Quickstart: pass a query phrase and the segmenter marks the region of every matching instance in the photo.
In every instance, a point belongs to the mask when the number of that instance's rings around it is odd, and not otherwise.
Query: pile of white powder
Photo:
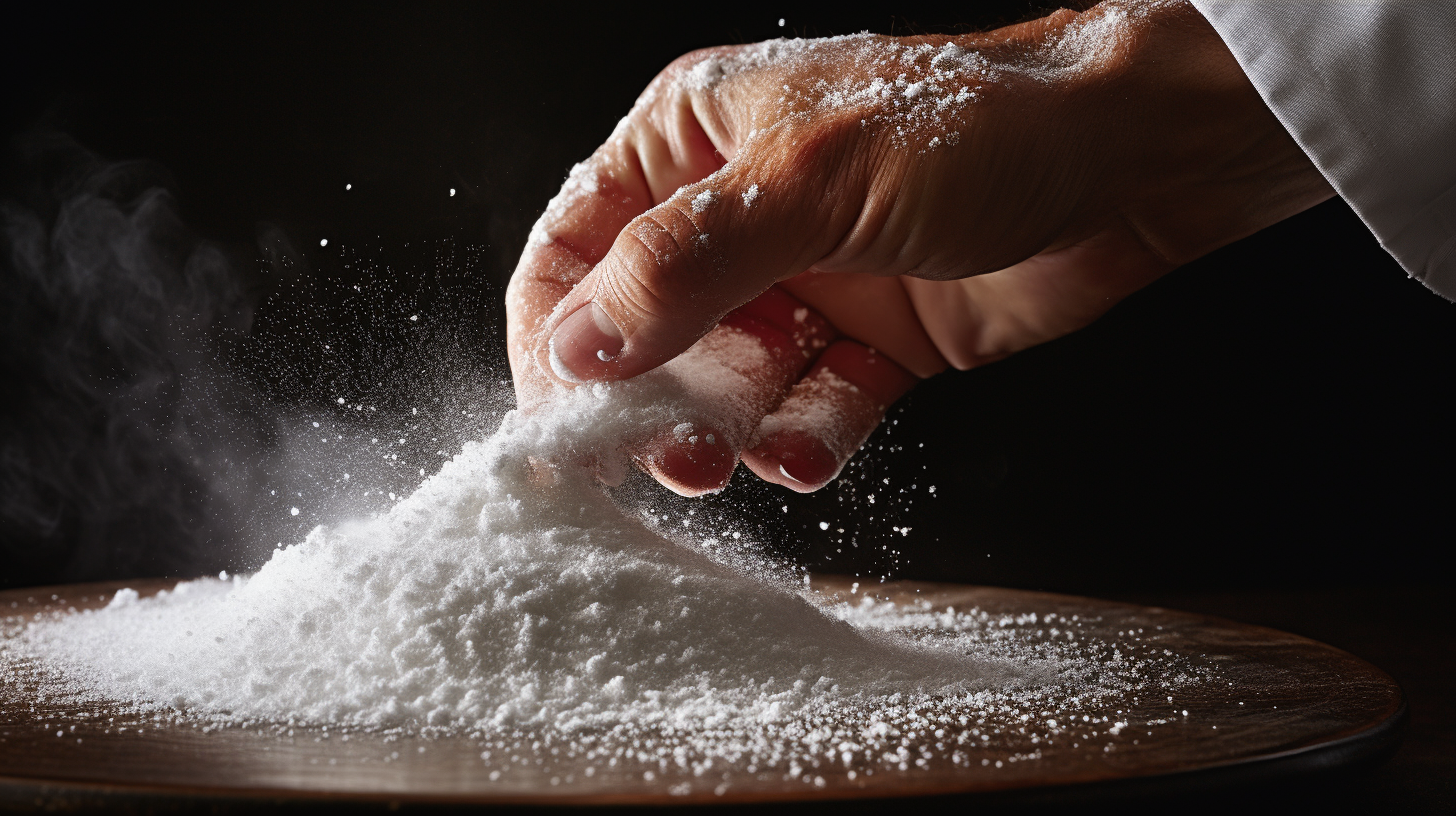
[[[165,713],[183,723],[293,726],[358,729],[394,734],[460,734],[474,741],[491,780],[513,773],[559,773],[557,767],[636,769],[646,778],[714,779],[720,793],[738,772],[770,773],[821,786],[830,765],[854,777],[886,770],[1038,759],[1044,746],[1117,739],[1139,695],[1151,700],[1195,679],[1183,659],[1132,636],[1119,644],[1087,636],[1082,620],[898,607],[860,596],[854,604],[826,604],[792,579],[722,541],[672,542],[614,503],[596,475],[624,469],[623,441],[701,421],[705,395],[739,392],[759,346],[749,338],[717,331],[682,359],[631,382],[562,391],[553,409],[530,415],[511,412],[491,438],[470,445],[411,495],[380,516],[316,530],[300,543],[280,550],[253,576],[189,582],[147,599],[124,589],[103,609],[7,620],[0,675],[82,711],[109,706],[149,725]]]
[[[162,717],[207,728],[272,724],[289,740],[297,727],[315,728],[315,741],[362,728],[391,741],[401,735],[459,735],[473,742],[489,781],[541,773],[568,784],[601,769],[725,792],[745,773],[824,786],[827,774],[867,775],[954,765],[1033,761],[1055,743],[1113,750],[1134,710],[1199,679],[1186,660],[1130,632],[1118,643],[1090,636],[1084,622],[1054,615],[1011,616],[899,606],[864,598],[833,605],[723,541],[673,543],[615,504],[596,476],[624,467],[621,442],[697,421],[705,393],[729,393],[752,364],[752,339],[717,333],[711,355],[697,352],[630,383],[563,391],[554,409],[532,415],[509,413],[495,435],[467,447],[412,495],[377,517],[313,531],[304,542],[280,550],[253,576],[185,583],[148,599],[122,589],[104,609],[7,619],[8,643],[0,643],[0,676],[72,711],[115,711],[106,728],[152,728]],[[1176,716],[1150,712],[1136,724],[1149,729]]]
[[[375,518],[314,530],[304,542],[281,550],[254,576],[188,583],[148,600],[123,590],[102,610],[33,623],[24,636],[25,648],[104,697],[249,717],[390,727],[405,724],[466,729],[540,727],[565,731],[627,722],[707,729],[732,721],[771,722],[826,702],[900,692],[951,694],[975,691],[1009,676],[1008,668],[922,647],[832,618],[765,571],[746,573],[662,537],[614,504],[586,464],[622,459],[621,442],[691,417],[695,389],[717,388],[737,372],[690,357],[640,382],[565,391],[552,410],[528,416],[512,412],[492,437],[468,446],[409,497]]]

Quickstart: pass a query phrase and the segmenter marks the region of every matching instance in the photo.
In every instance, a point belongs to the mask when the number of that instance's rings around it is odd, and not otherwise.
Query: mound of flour
[[[725,566],[700,552],[666,540],[614,505],[584,462],[621,464],[620,441],[690,416],[696,388],[722,387],[701,378],[739,376],[729,369],[703,374],[702,361],[689,359],[697,384],[670,369],[627,385],[583,387],[562,395],[551,412],[510,413],[494,436],[470,445],[412,495],[378,517],[313,531],[302,543],[280,550],[252,577],[191,582],[149,599],[124,589],[105,609],[35,622],[24,635],[26,650],[63,669],[99,696],[235,717],[380,726],[413,725],[468,729],[555,728],[569,731],[627,723],[701,729],[737,722],[769,723],[831,700],[849,701],[902,691],[954,694],[990,681],[989,668],[948,653],[928,651],[827,615],[780,582]]]

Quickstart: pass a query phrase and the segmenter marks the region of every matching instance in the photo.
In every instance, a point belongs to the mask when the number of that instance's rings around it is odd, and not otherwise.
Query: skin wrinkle
[[[941,288],[915,284],[911,281],[904,281],[908,290],[921,293],[911,298],[918,314],[937,329],[932,339],[936,347],[949,363],[959,370],[966,370],[1000,360],[1034,343],[1007,342],[1007,338],[1035,337],[1049,339],[1060,334],[1047,326],[1047,315],[1042,315],[1042,320],[1032,320],[1023,308],[1000,308],[988,319],[980,304],[989,301],[1007,302],[1018,298],[1014,292],[1007,296],[989,296],[989,292],[1006,289],[1003,285],[1008,279],[998,272],[957,281]],[[933,319],[940,310],[966,315],[959,324]],[[959,310],[949,308],[948,297],[954,298],[960,306]],[[978,290],[980,296],[972,297],[970,292]]]
[[[635,141],[624,137],[623,142],[618,151],[625,166],[624,172],[616,174],[615,184],[622,186],[624,198],[623,203],[629,206],[635,199],[648,197],[651,193],[647,178],[647,171],[643,164],[643,159],[639,148]],[[627,189],[623,179],[640,183],[640,189]]]
[[[636,272],[640,264],[624,263],[625,272],[611,276],[599,275],[595,279],[593,291],[588,299],[600,303],[614,320],[624,317],[639,319],[645,316],[667,320],[672,318],[669,301],[655,292]],[[641,251],[654,259],[654,263],[661,263],[661,257],[655,249],[648,244],[641,234],[644,224],[640,223],[623,232],[622,239],[636,243]],[[644,221],[656,227],[655,233],[673,243],[677,251],[681,251],[674,236],[654,218],[644,217]],[[635,326],[618,323],[618,327],[627,339],[632,336]],[[640,296],[634,297],[627,294],[623,284],[632,283],[631,289]]]
[[[1125,213],[1119,212],[1118,216],[1145,251],[1159,260],[1172,266],[1177,266],[1176,262],[1162,253],[1145,232],[1139,222]]]
[[[966,315],[966,323],[973,327],[979,327],[982,323],[974,302],[970,300],[963,286],[942,287],[942,291],[934,291],[909,280],[901,283],[905,289],[912,305],[932,344],[949,365],[959,370],[965,370],[976,365],[974,356],[968,359],[957,336],[946,337],[951,330],[946,321],[936,320],[938,310],[948,309],[950,299],[954,299],[959,307],[948,311]]]
[[[734,135],[735,129],[727,119],[729,112],[724,106],[713,103],[711,99],[700,93],[691,93],[687,95],[693,118],[723,160],[724,166],[737,155],[740,146]]]
[[[648,195],[647,200],[653,203],[663,200],[680,186],[662,177],[663,170],[675,170],[676,166],[672,161],[673,150],[668,138],[664,135],[657,133],[650,133],[645,136],[637,132],[639,126],[629,137],[637,154],[637,164],[641,169]]]
[[[829,253],[822,259],[814,264],[814,268],[829,272],[839,266],[841,271],[855,271],[844,259],[863,257],[867,250],[887,243],[897,257],[903,255],[909,243],[896,241],[880,242],[881,237],[886,233],[900,202],[902,188],[880,179],[890,175],[872,171],[860,174],[871,178],[871,188],[857,216]],[[894,151],[885,142],[876,142],[867,161],[872,168],[890,164],[895,157]],[[854,266],[866,267],[870,274],[894,274],[889,271],[898,268],[898,264],[880,261],[871,257]],[[892,192],[888,195],[874,192],[875,186],[888,186]]]
[[[693,296],[692,290],[703,283],[721,277],[725,270],[722,264],[706,259],[699,238],[706,234],[693,219],[690,209],[681,206],[691,198],[691,192],[680,192],[674,198],[638,217],[622,234],[652,259],[650,263],[622,263],[623,272],[609,277],[615,282],[624,277],[634,283],[633,291],[650,297],[625,297],[623,291],[614,287],[609,293],[613,300],[624,307],[635,323],[618,326],[629,339],[644,316],[655,318],[664,326],[680,322],[680,316],[674,306]],[[668,278],[655,274],[644,278],[640,271],[656,272],[684,255],[691,259],[691,267],[699,274]],[[719,314],[692,328],[705,330],[715,324],[723,315]],[[683,291],[667,291],[660,288],[663,283],[675,285]],[[610,301],[602,304],[611,314]],[[682,232],[690,232],[692,237],[679,237]]]
[[[659,185],[649,176],[653,204],[666,203],[681,187],[697,182],[723,166],[716,159],[717,148],[698,119],[690,95],[683,95],[665,113],[666,121],[661,122],[660,130],[667,147],[669,162],[664,168],[672,172],[670,177],[662,179]]]
[[[964,321],[970,324],[970,331],[951,334],[952,325],[942,320],[943,332],[948,335],[946,343],[949,349],[937,341],[937,346],[958,369],[965,370],[997,361],[1010,353],[993,349],[993,339],[1000,333],[998,324],[1008,317],[1004,310],[998,312],[993,320],[988,320],[985,311],[981,306],[981,300],[970,296],[970,289],[966,286],[955,286],[956,294],[965,305],[966,311],[975,315]],[[977,281],[984,287],[988,281]],[[936,298],[943,296],[937,292]]]
[[[850,150],[849,140],[836,133],[834,138],[817,139],[811,147],[799,147],[791,153],[793,164],[789,169],[787,178],[802,185],[806,179],[815,179],[817,183],[811,182],[811,200],[828,202],[831,216],[823,220],[830,225],[845,221],[844,229],[836,236],[831,232],[819,241],[830,248],[815,260],[806,261],[802,257],[779,280],[786,280],[811,268],[830,271],[835,261],[836,252],[847,242],[865,211],[863,201],[870,197],[859,193],[864,185],[850,180],[866,178],[864,172],[855,172],[856,156],[851,153],[849,161],[831,160],[828,165],[833,169],[828,177],[824,176],[824,153],[842,154]],[[851,217],[845,217],[843,211],[847,202],[856,202],[857,212]]]
[[[927,378],[943,371],[949,364],[944,355],[936,345],[923,324],[917,320],[916,330],[918,345],[927,346],[933,359],[900,360],[891,355],[891,359],[902,365],[920,378]],[[912,313],[916,312],[914,302],[910,294],[905,280],[896,278],[895,281],[902,296]]]

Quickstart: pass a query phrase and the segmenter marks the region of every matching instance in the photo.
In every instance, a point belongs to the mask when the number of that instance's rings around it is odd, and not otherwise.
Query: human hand
[[[985,34],[956,37],[855,37],[770,43],[697,52],[677,61],[654,81],[605,144],[576,169],[537,225],[508,290],[509,354],[522,405],[548,398],[550,383],[631,378],[674,358],[709,332],[749,335],[766,350],[746,390],[719,412],[720,444],[713,452],[668,435],[636,442],[638,460],[662,482],[688,495],[723,486],[740,454],[757,475],[799,490],[815,489],[831,479],[910,384],[948,365],[967,369],[1081,328],[1130,293],[1180,264],[1319,202],[1333,192],[1263,104],[1213,30],[1184,2],[1125,2],[1068,12]]]

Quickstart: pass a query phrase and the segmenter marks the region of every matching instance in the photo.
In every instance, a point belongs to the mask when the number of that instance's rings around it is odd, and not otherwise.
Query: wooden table
[[[140,719],[115,705],[90,706],[83,712],[65,701],[40,698],[37,686],[25,682],[0,689],[0,803],[64,808],[125,803],[142,810],[249,808],[260,803],[357,805],[659,805],[863,802],[890,797],[927,797],[923,803],[964,805],[1088,802],[1168,791],[1196,791],[1347,768],[1376,761],[1395,750],[1406,713],[1401,690],[1387,674],[1348,653],[1299,636],[1208,616],[1108,601],[1005,589],[925,583],[895,583],[874,588],[882,599],[1003,614],[1078,615],[1095,635],[1114,643],[1124,631],[1157,632],[1159,647],[1198,657],[1216,667],[1221,681],[1181,690],[1176,707],[1190,715],[1170,717],[1166,701],[1146,699],[1118,704],[1127,722],[1167,721],[1149,732],[1073,748],[1064,743],[1039,750],[1035,761],[1007,762],[935,765],[866,777],[825,769],[821,788],[786,782],[781,775],[733,770],[723,786],[674,786],[672,779],[645,780],[640,769],[560,767],[553,772],[491,779],[477,744],[465,737],[395,734],[282,727],[205,729],[202,725]],[[12,614],[8,629],[40,611],[98,608],[122,585],[153,593],[170,583],[158,581],[41,588],[0,593],[0,614]],[[828,597],[848,597],[849,581],[826,576],[814,585]]]

